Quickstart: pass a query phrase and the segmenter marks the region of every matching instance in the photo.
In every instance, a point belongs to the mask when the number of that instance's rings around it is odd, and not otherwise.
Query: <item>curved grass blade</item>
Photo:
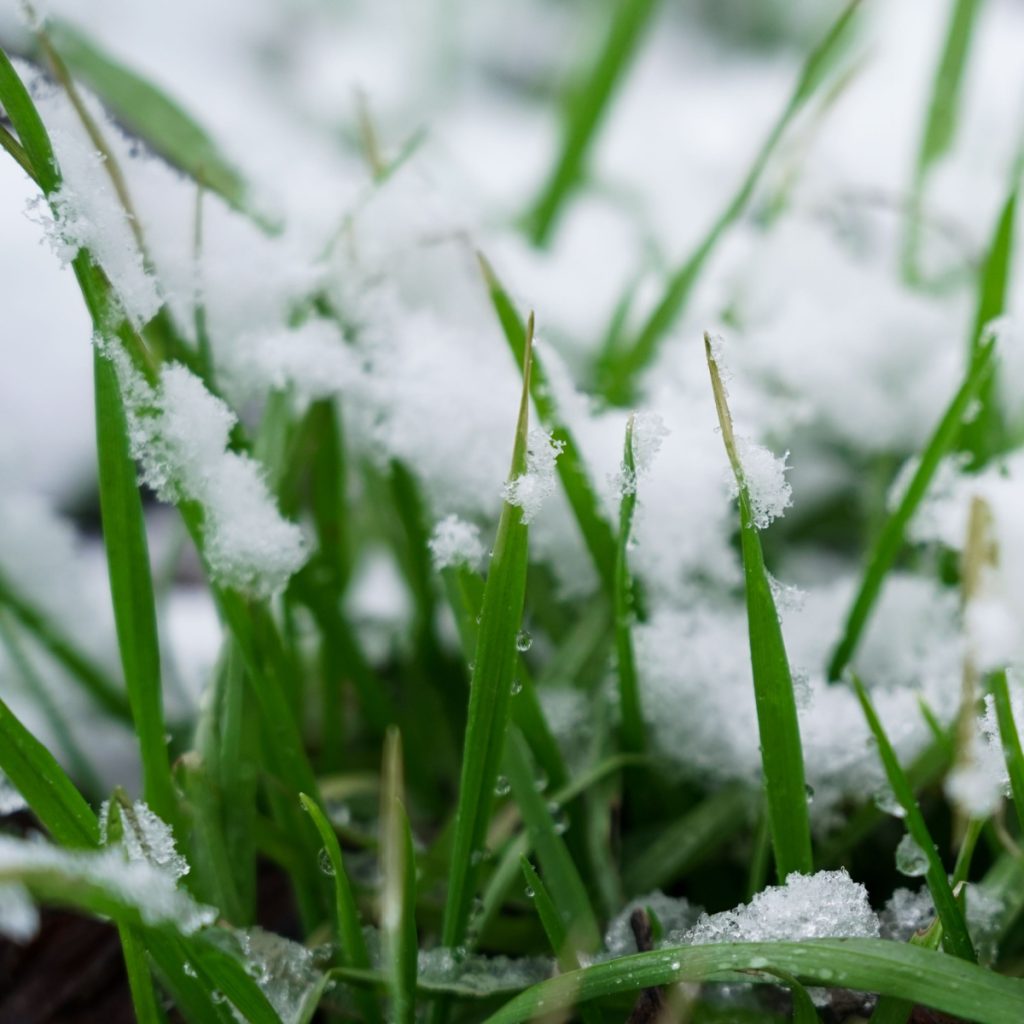
[[[471,680],[468,715],[441,943],[453,949],[464,941],[491,809],[508,719],[517,654],[516,635],[520,627],[525,594],[527,562],[528,526],[523,523],[520,508],[504,503],[484,591],[479,635]],[[525,471],[530,387],[533,323],[532,316],[525,331],[523,385],[510,474],[513,479]]]
[[[633,588],[628,563],[628,550],[637,498],[636,466],[633,444],[634,416],[630,415],[626,430],[623,461],[625,482],[620,504],[620,521],[615,566],[615,627],[619,692],[622,719],[621,736],[623,747],[627,752],[642,753],[646,745],[646,736],[636,672],[632,633],[632,626],[635,614]]]
[[[555,468],[605,593],[612,601],[614,594],[615,570],[615,542],[611,528],[600,512],[600,506],[578,445],[569,428],[561,420],[540,359],[535,355],[531,356],[530,392],[542,423],[563,446]],[[525,366],[525,344],[526,330],[513,303],[486,258],[478,251],[477,256],[490,298],[514,357],[520,366]]]
[[[511,728],[507,737],[504,762],[513,794],[525,823],[528,839],[540,863],[565,934],[574,951],[593,952],[600,945],[601,933],[584,884],[555,823],[547,802],[537,789],[527,747],[518,729]]]
[[[790,973],[781,969],[775,968],[765,970],[764,973],[774,976],[783,981],[790,990],[793,1001],[793,1024],[819,1024],[819,1017],[813,1001],[804,986]]]
[[[917,263],[925,186],[931,170],[949,151],[954,138],[963,79],[972,38],[982,0],[954,0],[942,53],[936,71],[923,132],[915,164],[910,213],[904,247],[904,271],[909,281],[916,281],[920,278]]]
[[[396,728],[390,727],[385,737],[381,813],[381,927],[385,961],[391,996],[391,1011],[388,1018],[396,1024],[412,1024],[415,1020],[418,941],[415,921],[416,887],[415,857],[408,819],[404,806],[402,757],[400,737]]]
[[[564,1009],[574,1003],[677,982],[740,980],[736,971],[784,971],[804,985],[835,987],[896,996],[981,1024],[1019,1024],[1024,1008],[1024,983],[936,951],[885,940],[852,938],[770,943],[744,943],[673,947],[620,958],[547,980],[516,996],[486,1020],[485,1024],[517,1024]]]
[[[770,130],[740,186],[689,258],[671,275],[662,298],[641,329],[632,346],[610,361],[605,368],[604,392],[610,400],[621,403],[628,400],[636,374],[652,362],[664,337],[683,311],[695,282],[720,239],[745,210],[768,163],[789,125],[828,77],[847,46],[860,5],[859,0],[852,0],[844,8],[825,36],[806,58],[794,89],[780,115]]]
[[[149,81],[110,56],[83,32],[63,20],[49,25],[48,35],[54,47],[72,72],[101,98],[114,115],[129,131],[143,139],[169,162],[202,183],[204,187],[220,195],[227,203],[243,212],[248,212],[246,183],[235,167],[224,157],[208,134],[185,110]]]
[[[0,768],[23,797],[36,817],[59,844],[73,848],[92,848],[99,843],[99,827],[96,815],[49,751],[27,729],[4,702],[0,699]]]
[[[134,1013],[137,1024],[161,1024],[165,1019],[158,1007],[153,981],[146,956],[144,943],[136,930],[126,927],[120,927],[118,931],[123,953]]]
[[[615,7],[614,17],[605,43],[585,81],[575,89],[568,108],[559,158],[549,178],[526,219],[529,234],[535,245],[542,246],[548,241],[565,201],[584,176],[586,159],[601,122],[607,113],[616,89],[621,83],[658,5],[658,0],[625,0]]]
[[[32,100],[4,51],[0,48],[0,102],[17,133],[20,144],[33,169],[33,176],[48,197],[60,187],[60,176],[49,137]]]
[[[722,436],[737,483],[741,546],[746,592],[750,651],[759,730],[768,819],[778,878],[782,883],[791,872],[810,873],[813,867],[805,775],[793,682],[774,598],[764,561],[758,531],[753,521],[750,498],[735,440],[727,400],[709,335],[704,333],[705,349]]]
[[[906,529],[923,499],[942,459],[953,449],[970,406],[993,369],[996,338],[990,335],[977,350],[961,385],[950,402],[921,455],[918,466],[897,507],[887,519],[872,548],[860,586],[845,622],[843,634],[830,660],[828,672],[830,680],[837,681],[852,659],[887,575],[903,545]]]
[[[928,865],[926,879],[935,907],[944,929],[944,946],[955,956],[968,961],[976,962],[976,956],[960,906],[955,897],[943,864],[907,777],[861,682],[854,678],[854,686],[872,734],[877,744],[881,760],[890,786],[896,799],[905,812],[908,833],[927,859]]]
[[[1012,709],[1007,673],[1004,669],[992,674],[991,687],[997,718],[999,733],[1010,782],[1012,799],[1023,834],[1024,832],[1024,753]]]
[[[364,938],[358,910],[344,863],[340,846],[334,829],[318,805],[305,794],[301,794],[300,799],[303,807],[310,815],[324,843],[324,848],[330,864],[335,887],[335,928],[338,940],[340,966],[370,970],[371,964]],[[376,997],[371,993],[360,991],[355,995],[366,1024],[378,1024],[383,1018]]]

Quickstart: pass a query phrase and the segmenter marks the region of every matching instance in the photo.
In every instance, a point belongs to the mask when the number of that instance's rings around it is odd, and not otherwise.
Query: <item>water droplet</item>
[[[500,775],[496,778],[495,789],[495,794],[499,796],[507,796],[511,789],[511,785],[509,780],[506,776]]]
[[[470,863],[473,867],[478,865],[484,860],[484,853],[480,850],[473,850],[470,855]]]
[[[186,961],[183,966],[183,972],[187,977],[196,978],[197,974],[195,967],[191,963]]]
[[[808,804],[812,804],[814,800],[814,791],[813,787],[808,784],[805,787],[806,798]]]
[[[928,869],[928,860],[926,854],[914,840],[908,832],[902,838],[897,848],[895,857],[897,870],[904,875],[911,877],[920,877],[926,874]]]
[[[552,802],[547,806],[553,820],[555,832],[560,835],[564,833],[569,829],[570,821],[567,811],[556,802]]]
[[[521,679],[514,679],[512,683],[511,690],[512,696],[516,696],[522,692],[523,686]]]
[[[670,967],[671,970],[676,971],[680,969],[681,965],[680,961],[676,960],[671,962]]]
[[[211,1000],[216,1004],[222,1004],[227,1001],[227,997],[221,990],[214,990],[211,994]]]
[[[533,887],[527,886],[524,890],[525,895],[529,899],[533,899],[536,895]]]
[[[898,802],[891,788],[887,786],[884,786],[876,792],[873,797],[874,802],[879,809],[892,816],[899,818],[905,817],[906,811]]]
[[[520,630],[516,637],[516,647],[519,652],[524,653],[530,649],[533,642],[532,637],[528,631],[524,630]]]
[[[318,856],[319,869],[326,875],[334,877],[335,871],[326,847],[320,849]]]

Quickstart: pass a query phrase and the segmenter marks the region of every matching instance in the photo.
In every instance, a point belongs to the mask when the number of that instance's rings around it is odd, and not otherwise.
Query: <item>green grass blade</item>
[[[454,836],[441,942],[452,949],[463,942],[479,875],[479,870],[509,716],[512,686],[517,658],[516,637],[521,621],[526,585],[528,528],[522,521],[520,508],[504,503],[484,591],[478,642],[472,675]],[[525,336],[523,386],[510,474],[513,479],[525,471],[531,370],[532,317]]]
[[[145,934],[145,945],[152,959],[162,987],[167,989],[174,1001],[175,1006],[189,1024],[237,1024],[237,1019],[226,1001],[214,1002],[208,983],[198,977],[198,973],[192,968],[190,956],[173,934],[150,929]]]
[[[335,891],[334,922],[339,948],[340,966],[369,969],[371,964],[364,938],[359,914],[336,834],[332,825],[316,803],[303,793],[300,798],[303,807],[310,815],[321,837],[331,868]],[[356,995],[360,1011],[366,1024],[376,1024],[384,1019],[376,998],[372,993],[359,990]]]
[[[611,528],[600,511],[600,506],[578,445],[570,430],[561,420],[540,359],[534,354],[531,358],[530,392],[542,423],[563,446],[556,468],[561,484],[605,593],[613,600],[615,577],[615,542]],[[519,365],[524,366],[526,329],[514,305],[488,261],[479,251],[478,258],[491,301],[513,355]]]
[[[897,996],[979,1024],[1018,1024],[1024,1012],[1024,982],[932,950],[884,940],[851,938],[769,943],[743,943],[669,948],[620,958],[548,980],[516,996],[486,1020],[485,1024],[520,1024],[542,1013],[546,1015],[584,1001],[673,983],[736,979],[736,971],[783,970],[804,985],[844,988]]]
[[[143,139],[163,157],[243,212],[247,210],[247,187],[242,177],[220,151],[208,134],[185,110],[149,81],[108,55],[88,36],[66,22],[57,22],[49,27],[49,38],[71,71],[101,98],[112,113],[129,131]]]
[[[518,730],[512,728],[507,738],[504,762],[513,794],[522,815],[529,841],[539,861],[564,929],[575,950],[593,952],[600,945],[601,933],[584,884],[562,837],[559,833],[547,801],[536,787],[534,771],[525,742]]]
[[[792,93],[779,117],[773,125],[740,186],[691,255],[670,277],[663,296],[640,330],[632,346],[609,360],[604,368],[603,391],[609,399],[618,402],[627,402],[636,374],[652,362],[664,337],[683,311],[695,282],[720,239],[745,210],[768,163],[789,125],[831,73],[847,45],[860,7],[859,0],[852,0],[806,59]]]
[[[402,755],[398,730],[391,726],[385,736],[381,817],[381,924],[384,958],[391,996],[391,1011],[388,1018],[396,1024],[412,1024],[415,1020],[418,941],[415,921],[416,887],[415,857],[410,828],[404,804]]]
[[[620,519],[615,568],[615,628],[618,678],[622,720],[621,733],[623,748],[629,752],[642,753],[646,745],[646,736],[636,671],[632,634],[632,627],[635,616],[633,585],[628,564],[628,551],[637,499],[636,466],[633,445],[634,418],[631,414],[627,424],[623,459],[626,484],[620,503]]]
[[[4,51],[0,49],[0,103],[18,134],[19,141],[34,171],[33,176],[48,197],[60,187],[60,176],[49,137],[32,100]]]
[[[135,464],[130,454],[127,419],[113,363],[94,349],[96,424],[101,513],[117,636],[128,694],[140,747],[145,798],[155,813],[172,825],[178,818],[178,802],[171,777],[162,702],[161,673],[155,604],[145,526]]]
[[[635,895],[666,886],[681,877],[733,837],[750,819],[750,798],[745,786],[731,786],[709,796],[694,808],[672,822],[661,826],[649,837],[645,832],[635,844],[636,855],[627,856],[623,874],[623,884],[628,895]]]
[[[658,0],[623,0],[614,7],[613,20],[604,45],[585,80],[575,90],[568,108],[560,154],[549,178],[526,219],[529,233],[535,245],[543,245],[549,240],[558,215],[572,191],[584,176],[587,156],[602,121],[607,114],[616,89],[621,84],[658,5]]]
[[[1024,753],[1012,709],[1008,678],[1005,669],[992,674],[991,684],[1001,743],[1010,781],[1012,799],[1023,834],[1024,834]]]
[[[855,678],[854,686],[872,734],[876,742],[885,773],[896,800],[905,811],[907,831],[928,860],[926,880],[945,933],[945,946],[955,957],[974,962],[976,957],[963,914],[953,892],[943,864],[907,777],[862,684]]]
[[[144,944],[138,932],[134,929],[123,926],[118,929],[122,948],[135,1017],[137,1024],[161,1024],[165,1019],[158,1007],[153,981],[146,956]]]
[[[960,387],[953,397],[923,451],[918,465],[896,509],[890,514],[873,545],[861,583],[845,622],[842,636],[829,662],[828,673],[830,680],[838,680],[852,659],[887,575],[902,548],[907,527],[924,497],[941,461],[954,448],[966,414],[992,370],[996,340],[992,336],[979,347]]]
[[[936,71],[923,132],[915,163],[910,215],[904,249],[904,268],[910,281],[918,278],[917,261],[925,186],[931,170],[950,150],[955,134],[964,73],[978,14],[982,5],[980,0],[954,0],[942,52]]]
[[[764,973],[780,978],[790,990],[793,1001],[793,1024],[819,1024],[819,1017],[813,1001],[804,986],[790,973],[781,969],[766,969]]]
[[[758,530],[754,524],[749,495],[735,441],[726,395],[712,350],[710,337],[705,333],[705,349],[722,436],[737,483],[742,557],[746,592],[750,651],[759,730],[767,812],[778,879],[783,882],[791,872],[810,873],[813,869],[807,795],[799,727],[792,677],[771,585],[764,562]]]
[[[1015,186],[1006,200],[1000,212],[979,278],[976,310],[969,350],[971,364],[978,359],[986,340],[986,326],[1006,311],[1012,263],[1018,192]],[[961,448],[971,453],[973,465],[979,467],[1006,447],[1006,428],[999,402],[997,372],[992,372],[982,382],[977,395],[981,408],[977,415],[964,425],[960,441]]]
[[[281,1020],[263,992],[240,961],[217,945],[204,933],[194,936],[177,936],[177,942],[203,987],[216,999],[224,996],[235,1006],[247,1024],[281,1024]]]
[[[0,574],[0,606],[6,607],[22,625],[82,687],[85,692],[108,714],[129,724],[132,720],[131,708],[121,688],[103,668],[82,652],[63,632],[58,624],[17,591]]]
[[[99,829],[96,815],[52,755],[25,727],[4,702],[0,699],[0,768],[23,797],[43,826],[60,845],[75,848],[94,848],[99,843]]]

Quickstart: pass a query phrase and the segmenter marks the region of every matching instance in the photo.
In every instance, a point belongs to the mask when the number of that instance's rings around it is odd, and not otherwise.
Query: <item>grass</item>
[[[946,718],[922,702],[931,741],[903,766],[868,689],[853,679],[858,701],[909,834],[924,853],[935,919],[907,942],[862,937],[682,944],[662,919],[663,892],[716,912],[749,901],[769,883],[842,865],[867,885],[876,908],[899,885],[892,822],[868,800],[840,805],[835,829],[812,839],[804,737],[811,711],[800,706],[769,565],[802,548],[801,524],[760,531],[720,368],[705,334],[710,389],[738,502],[729,532],[736,580],[692,580],[701,609],[744,608],[761,777],[715,782],[700,772],[680,774],[656,729],[664,710],[644,673],[660,592],[631,545],[649,493],[631,403],[722,239],[754,206],[764,177],[803,113],[829,116],[863,6],[850,2],[804,61],[789,99],[728,202],[689,257],[669,271],[645,323],[630,333],[633,293],[619,301],[603,352],[580,358],[600,420],[630,486],[610,499],[579,412],[557,394],[556,342],[534,348],[534,321],[482,254],[477,259],[496,334],[477,343],[505,345],[521,374],[518,406],[507,408],[509,484],[532,474],[530,424],[543,428],[562,449],[552,474],[590,583],[562,592],[545,561],[553,540],[508,499],[478,535],[483,553],[439,564],[431,547],[433,483],[412,460],[369,458],[344,395],[319,395],[304,405],[278,390],[230,433],[229,452],[258,459],[276,509],[306,528],[309,560],[272,599],[226,586],[215,573],[211,509],[182,497],[174,527],[189,546],[220,621],[220,651],[199,705],[169,717],[172,666],[160,643],[164,593],[150,559],[151,497],[139,484],[126,378],[108,356],[116,344],[138,377],[153,388],[172,361],[192,367],[211,395],[226,396],[202,302],[189,333],[164,309],[145,325],[131,323],[97,253],[81,247],[71,265],[95,330],[96,501],[119,658],[104,664],[26,587],[0,571],[0,639],[38,714],[19,716],[0,691],[0,768],[47,837],[45,846],[24,841],[13,821],[0,834],[0,895],[14,893],[111,923],[122,945],[127,990],[139,1022],[163,1024],[171,1007],[189,1024],[305,1024],[334,1020],[506,1024],[542,1018],[640,1024],[660,1002],[698,1022],[818,1021],[808,986],[837,993],[833,1017],[851,991],[879,994],[874,1024],[906,1022],[917,1006],[984,1024],[1017,1024],[1023,1017],[1024,754],[1012,708],[1019,686],[1010,663],[986,675],[1010,783],[1005,805],[949,839],[951,811],[939,788],[957,753]],[[885,585],[904,566],[953,590],[964,573],[949,559],[911,544],[908,530],[946,456],[964,455],[974,473],[1012,456],[1019,439],[1004,409],[991,322],[1010,306],[1018,193],[1012,181],[981,262],[962,382],[934,427],[897,507],[834,522],[851,559],[872,516],[880,522],[827,673],[841,687],[855,664]],[[274,228],[254,214],[245,179],[191,112],[71,24],[54,24],[26,53],[47,63],[89,137],[150,269],[144,222],[135,217],[132,168],[120,164],[81,88],[93,89],[109,112],[195,184],[194,259],[208,243],[204,204],[223,201],[270,236]],[[602,44],[568,99],[557,153],[520,229],[537,248],[549,244],[576,194],[593,185],[587,166],[659,9],[656,0],[630,0],[599,11]],[[978,4],[956,2],[924,124],[906,233],[916,262],[932,172],[952,149]],[[70,692],[106,724],[131,731],[141,768],[137,788],[190,868],[178,882],[159,866],[159,830],[135,863],[126,863],[124,828],[140,819],[123,790],[103,791],[102,751],[76,743]],[[63,176],[36,100],[0,50],[0,144],[58,213]],[[353,607],[366,550],[390,563],[409,615],[381,650]],[[388,163],[388,141],[363,100],[357,111],[372,190],[383,190],[416,155],[420,134]],[[295,313],[360,332],[318,283]],[[996,901],[990,964],[964,902],[982,891]],[[634,932],[638,953],[605,955],[606,932],[625,928],[635,899],[651,935]],[[287,886],[288,917],[274,920],[268,886]],[[280,945],[265,957],[250,947],[266,936]],[[37,720],[58,738],[49,746],[34,735]],[[566,729],[566,705],[587,728]],[[462,415],[437,403],[438,422]]]

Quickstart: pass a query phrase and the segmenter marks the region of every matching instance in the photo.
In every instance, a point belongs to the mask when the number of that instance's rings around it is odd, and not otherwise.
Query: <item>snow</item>
[[[27,804],[24,798],[14,785],[4,774],[0,771],[0,817],[13,814],[26,808]]]
[[[534,428],[529,431],[527,442],[527,460],[526,471],[508,482],[503,489],[503,496],[508,503],[521,509],[521,520],[525,525],[533,522],[555,489],[555,477],[556,461],[564,446],[563,442],[554,440],[550,434],[540,428]]]
[[[848,937],[877,938],[880,932],[879,919],[870,906],[865,886],[852,881],[845,869],[834,871],[821,871],[811,875],[790,874],[783,886],[768,887],[753,897],[750,903],[731,910],[711,915],[703,914],[694,927],[678,936],[673,936],[670,944],[695,945],[726,942],[798,941],[817,938]]]
[[[31,940],[38,930],[39,924],[38,911],[27,889],[18,883],[2,883],[0,887],[0,934],[11,941],[23,943]]]
[[[749,497],[754,526],[760,530],[767,528],[775,519],[783,515],[792,502],[792,489],[786,478],[788,452],[780,458],[774,455],[769,449],[746,438],[737,437],[737,448],[745,486]]]
[[[434,565],[438,570],[463,565],[475,570],[481,566],[485,552],[479,528],[476,524],[465,521],[453,514],[442,519],[435,527],[429,543]]]
[[[186,860],[177,850],[173,834],[169,826],[141,800],[135,800],[130,807],[119,805],[117,809],[121,832],[120,843],[129,861],[147,863],[157,869],[165,872],[176,880],[189,873],[190,868]],[[104,801],[100,813],[101,842],[106,846],[109,841],[108,834],[111,809],[110,801]]]

